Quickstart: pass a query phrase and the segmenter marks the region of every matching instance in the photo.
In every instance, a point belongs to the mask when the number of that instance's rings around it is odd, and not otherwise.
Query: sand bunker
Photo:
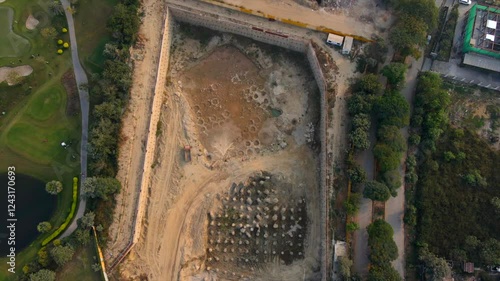
[[[28,30],[32,30],[36,28],[36,27],[39,23],[39,21],[34,17],[30,14],[26,21],[26,27]],[[2,0],[0,0],[1,2]],[[3,0],[4,1],[6,0]]]
[[[7,81],[7,84],[10,86],[14,85],[18,83],[20,77],[24,77],[29,75],[33,72],[33,68],[31,66],[27,65],[22,65],[24,66],[10,67],[0,67],[0,83]]]

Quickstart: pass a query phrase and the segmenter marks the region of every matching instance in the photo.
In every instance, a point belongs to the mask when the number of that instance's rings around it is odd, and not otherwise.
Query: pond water
[[[38,223],[42,221],[48,221],[52,216],[57,204],[57,196],[48,194],[45,190],[45,183],[29,176],[16,173],[15,184],[15,216],[17,220],[15,223],[15,246],[17,254],[28,245],[39,235],[37,228]],[[0,174],[0,183],[2,187],[2,192],[0,198],[0,255],[5,256],[8,252],[8,250],[11,246],[7,244],[10,231],[7,227],[11,222],[7,222],[8,216],[8,189],[8,181],[7,174]]]

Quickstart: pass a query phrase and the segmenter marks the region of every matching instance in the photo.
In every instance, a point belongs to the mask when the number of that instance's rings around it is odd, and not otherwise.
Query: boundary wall
[[[143,221],[147,205],[147,191],[149,187],[152,161],[153,163],[156,147],[156,129],[165,95],[164,96],[167,75],[169,66],[170,50],[173,31],[173,19],[167,8],[165,14],[165,18],[162,30],[162,38],[155,85],[153,93],[153,97],[150,108],[150,120],[148,128],[148,133],[146,141],[146,146],[143,165],[143,171],[138,171],[141,175],[141,183],[138,191],[139,195],[136,204],[134,217],[132,223],[133,228],[130,239],[127,245],[120,253],[117,257],[111,264],[108,271],[112,271],[124,258],[130,251],[133,246],[137,243],[142,232]]]
[[[319,180],[320,190],[320,211],[322,219],[320,223],[321,240],[320,259],[322,280],[327,280],[329,264],[329,250],[327,238],[328,224],[328,189],[326,181],[327,177],[327,145],[326,130],[328,122],[328,116],[326,98],[327,90],[325,78],[320,63],[317,58],[316,53],[309,39],[285,33],[266,27],[254,26],[250,23],[231,18],[205,12],[187,7],[169,4],[166,12],[156,83],[151,108],[151,112],[148,135],[138,200],[136,204],[136,213],[133,221],[134,229],[129,243],[111,265],[109,271],[113,270],[124,258],[138,241],[142,232],[143,221],[147,205],[147,190],[150,184],[151,165],[154,160],[156,145],[156,124],[158,123],[162,102],[163,104],[167,72],[168,73],[171,42],[173,33],[172,29],[175,20],[223,32],[236,34],[269,44],[306,54],[307,58],[320,91],[320,105],[321,109],[320,116],[320,137],[321,143]]]

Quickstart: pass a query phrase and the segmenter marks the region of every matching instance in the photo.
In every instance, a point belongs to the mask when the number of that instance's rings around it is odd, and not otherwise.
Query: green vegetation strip
[[[44,240],[42,242],[42,246],[44,246],[51,242],[54,239],[61,233],[64,231],[69,224],[73,218],[76,210],[78,194],[78,178],[74,176],[73,181],[73,201],[72,203],[70,212],[65,221],[57,230]]]

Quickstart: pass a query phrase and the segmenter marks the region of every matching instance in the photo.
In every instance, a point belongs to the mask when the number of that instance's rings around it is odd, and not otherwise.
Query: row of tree
[[[384,92],[382,84],[378,81],[378,77],[372,73],[362,77],[352,86],[353,94],[348,103],[348,110],[352,118],[352,125],[349,138],[356,152],[370,148],[369,132],[372,116],[376,118],[378,127],[377,134],[377,143],[374,148],[374,155],[377,161],[380,174],[377,181],[368,182],[365,186],[364,196],[377,201],[387,201],[391,195],[396,196],[396,190],[401,184],[401,179],[398,169],[402,154],[406,149],[406,141],[400,132],[401,128],[408,125],[410,112],[409,105],[405,99],[398,91],[404,82],[406,70],[405,65],[398,63],[392,63],[382,68],[382,74],[387,77],[389,89]],[[348,174],[353,183],[362,184],[366,177],[352,161],[348,168]]]
[[[108,22],[108,27],[111,31],[114,39],[111,43],[105,45],[104,55],[105,59],[102,73],[91,75],[90,88],[91,101],[95,104],[92,113],[92,119],[89,137],[89,144],[90,160],[89,167],[92,174],[108,177],[113,177],[116,173],[118,146],[121,124],[121,116],[128,102],[129,92],[132,82],[132,68],[130,64],[129,49],[136,39],[140,21],[137,11],[139,6],[139,0],[124,0],[116,6],[114,11]]]
[[[420,58],[420,48],[425,46],[427,34],[428,34],[437,27],[438,11],[434,0],[405,0],[399,1],[393,0],[389,0],[391,5],[397,13],[398,19],[390,31],[389,38],[390,42],[393,46],[402,56],[406,56],[410,55],[416,58]]]
[[[393,239],[394,232],[391,226],[385,220],[378,219],[367,227],[368,235],[369,256],[370,266],[368,280],[371,281],[400,281],[402,279],[398,272],[392,267],[391,262],[397,259],[398,255],[398,249],[396,244]]]

